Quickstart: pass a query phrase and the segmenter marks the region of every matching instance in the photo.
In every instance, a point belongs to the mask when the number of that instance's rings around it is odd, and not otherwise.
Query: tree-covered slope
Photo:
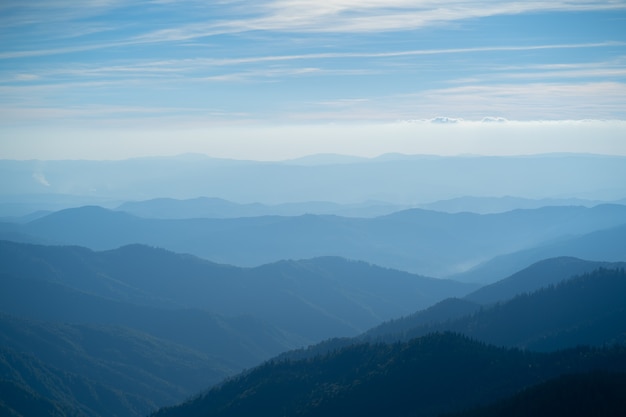
[[[137,396],[130,392],[125,392],[108,384],[85,377],[48,364],[31,355],[0,346],[0,379],[4,388],[0,392],[0,410],[21,413],[25,416],[39,415],[66,416],[139,416],[155,408],[159,404],[144,397]]]
[[[551,350],[581,345],[600,345],[626,342],[626,276],[624,270],[619,268],[619,264],[612,264],[612,269],[602,268],[529,293],[524,293],[512,299],[505,298],[503,302],[484,306],[468,300],[453,298],[444,300],[426,309],[418,311],[410,315],[385,322],[354,338],[335,338],[303,349],[287,352],[283,356],[289,358],[306,358],[364,341],[383,341],[388,342],[405,341],[434,332],[452,331],[464,334],[482,341],[499,345],[544,350]],[[551,261],[536,265],[549,265],[551,269],[554,265]],[[527,275],[521,272],[516,279]]]
[[[626,411],[626,373],[596,371],[579,374],[572,374],[564,375],[525,389],[512,397],[497,402],[491,405],[464,412],[452,414],[445,417],[498,417],[502,416],[513,417],[539,416],[560,417],[611,417],[624,415]]]
[[[433,334],[402,343],[390,344],[364,344],[352,346],[317,357],[294,361],[271,361],[220,385],[180,406],[160,410],[154,417],[237,416],[247,415],[264,416],[343,416],[347,415],[404,417],[409,416],[432,416],[487,403],[513,395],[521,389],[568,372],[583,372],[596,369],[622,371],[626,369],[626,350],[622,347],[607,349],[580,348],[544,354],[495,347],[476,342],[462,336],[448,334]]]
[[[458,332],[485,342],[501,345],[543,350],[551,350],[584,344],[595,345],[626,342],[626,272],[622,269],[601,269],[597,270],[531,293],[522,294],[508,301],[479,309],[465,316],[448,321],[421,323],[413,318],[403,321],[403,327],[396,323],[384,324],[371,332],[372,337],[390,341],[405,340],[435,331],[449,331]],[[389,325],[389,332],[384,331]]]
[[[4,347],[38,359],[43,364],[99,383],[142,399],[146,404],[159,405],[171,404],[232,374],[237,368],[229,368],[227,362],[196,349],[129,328],[90,324],[65,324],[24,319],[0,313],[0,344]],[[38,383],[44,388],[48,383],[43,378]]]
[[[78,412],[67,408],[49,399],[43,397],[24,385],[11,380],[0,379],[0,415],[8,417],[24,417],[35,416],[62,417],[77,416]]]

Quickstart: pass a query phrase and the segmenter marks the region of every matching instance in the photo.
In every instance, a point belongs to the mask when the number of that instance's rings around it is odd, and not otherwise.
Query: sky
[[[626,155],[626,1],[532,1],[290,0],[224,1],[166,0],[3,0],[0,4],[0,159],[117,159],[142,156],[194,153],[237,159],[281,160],[316,153],[338,153],[370,157],[391,152],[450,155],[467,154],[509,155],[554,152],[578,152]]]

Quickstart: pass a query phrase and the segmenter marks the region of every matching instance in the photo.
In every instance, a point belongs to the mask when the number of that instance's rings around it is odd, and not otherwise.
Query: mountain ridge
[[[118,201],[164,197],[177,198],[192,198],[202,195],[209,195],[233,201],[256,201],[268,204],[310,200],[346,203],[371,200],[388,201],[395,204],[420,204],[465,195],[514,195],[527,198],[543,198],[555,196],[601,200],[613,200],[625,197],[626,191],[620,178],[626,177],[625,157],[612,155],[544,155],[522,157],[508,156],[492,157],[486,156],[462,157],[421,156],[383,157],[347,164],[331,164],[305,167],[281,162],[238,161],[207,158],[147,158],[113,161],[28,161],[0,160],[0,187],[7,195],[23,193],[60,193],[89,196]],[[45,177],[47,186],[34,179],[33,172]],[[473,172],[472,180],[462,173]]]
[[[173,251],[193,254],[215,262],[243,266],[256,266],[284,259],[301,259],[330,255],[362,260],[379,265],[437,277],[450,276],[495,257],[537,247],[559,239],[572,239],[579,235],[626,224],[626,205],[601,205],[593,208],[575,207],[554,207],[531,210],[517,210],[502,214],[482,215],[465,213],[453,214],[414,209],[374,218],[349,218],[331,215],[274,216],[222,219],[147,219],[93,207],[63,210],[23,225],[11,225],[10,230],[67,244],[76,244],[98,250],[111,249],[131,243],[139,243],[166,248]],[[590,247],[583,247],[576,256],[583,257],[585,251],[597,250],[598,242]],[[575,254],[564,252],[545,257]],[[626,251],[620,260],[626,260]]]

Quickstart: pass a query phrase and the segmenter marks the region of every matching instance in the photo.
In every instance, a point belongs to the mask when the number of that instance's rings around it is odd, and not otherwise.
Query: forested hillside
[[[343,416],[347,415],[404,417],[413,416],[431,416],[484,404],[510,396],[524,388],[566,373],[596,370],[626,371],[626,350],[622,347],[598,349],[580,348],[543,354],[486,345],[455,334],[446,333],[429,335],[406,342],[391,344],[359,344],[306,360],[271,361],[220,385],[180,406],[161,410],[152,416],[156,417],[237,416],[245,415],[268,416]]]
[[[589,416],[602,417],[611,417],[623,415],[626,408],[626,373],[596,371],[579,374],[568,374],[528,388],[510,398],[499,401],[495,404],[456,414],[446,415],[446,417],[498,417],[502,416],[515,417],[538,416],[563,417],[585,417]]]

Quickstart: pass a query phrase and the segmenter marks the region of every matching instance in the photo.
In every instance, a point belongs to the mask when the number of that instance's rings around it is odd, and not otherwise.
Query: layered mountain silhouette
[[[482,215],[467,213],[450,214],[414,209],[374,218],[348,218],[335,216],[309,215],[292,217],[272,216],[226,219],[147,219],[96,207],[85,207],[60,211],[22,225],[5,225],[0,229],[60,243],[85,246],[97,250],[113,249],[127,244],[138,243],[161,247],[178,252],[189,253],[217,262],[243,266],[254,266],[286,259],[300,259],[331,255],[361,260],[384,266],[437,277],[463,271],[497,256],[525,250],[538,250],[537,255],[526,259],[527,263],[506,262],[506,267],[483,268],[483,272],[457,276],[464,281],[493,282],[545,257],[574,256],[592,260],[626,261],[624,246],[614,244],[624,239],[626,229],[618,226],[626,225],[626,205],[602,205],[591,208],[579,207],[550,207],[532,210],[517,210],[505,213]],[[542,252],[540,248],[550,244],[557,245],[554,250]]]
[[[566,256],[599,261],[605,260],[616,261],[622,261],[626,260],[624,256],[626,252],[626,225],[620,225],[578,236],[560,239],[555,242],[539,245],[533,248],[505,255],[500,255],[463,273],[452,275],[451,278],[464,281],[489,283],[510,275],[531,264],[548,258]]]

